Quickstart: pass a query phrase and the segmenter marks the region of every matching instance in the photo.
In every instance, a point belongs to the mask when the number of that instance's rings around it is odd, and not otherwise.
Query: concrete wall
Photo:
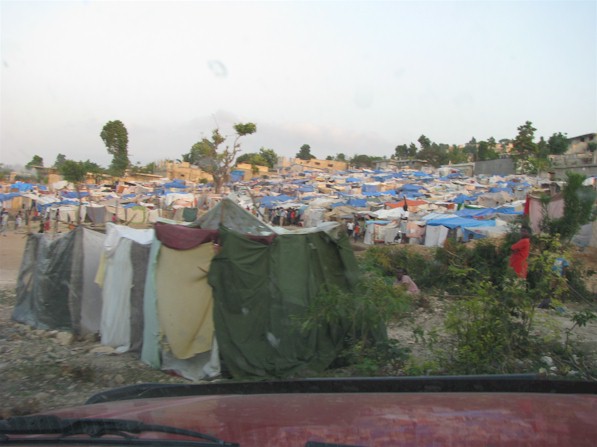
[[[585,165],[565,166],[553,167],[549,169],[555,173],[555,180],[566,180],[566,172],[570,172],[569,171],[585,175],[586,177],[597,176],[597,164],[583,164]]]
[[[504,158],[501,159],[482,161],[475,162],[474,175],[495,175],[506,176],[515,174],[515,168],[513,160],[509,158]]]

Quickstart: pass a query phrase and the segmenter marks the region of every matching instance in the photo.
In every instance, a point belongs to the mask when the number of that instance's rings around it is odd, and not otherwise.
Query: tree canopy
[[[59,170],[60,170],[62,166],[67,159],[65,155],[60,153],[57,156],[55,161],[53,167]]]
[[[543,220],[543,226],[552,234],[558,234],[562,240],[569,241],[577,234],[582,225],[586,224],[595,219],[595,202],[597,198],[597,193],[589,186],[582,186],[586,176],[578,173],[568,172],[566,184],[563,189],[564,207],[564,215],[560,218],[551,220],[547,218]]]
[[[110,166],[110,171],[116,176],[122,176],[130,164],[128,153],[128,133],[126,128],[122,122],[116,119],[105,124],[100,135],[107,149],[108,153],[112,155],[113,159]]]
[[[308,161],[309,160],[316,158],[315,156],[311,154],[311,147],[307,144],[303,144],[300,148],[299,152],[296,154],[296,158]]]
[[[32,169],[32,168],[37,166],[39,167],[43,167],[43,159],[42,157],[38,155],[34,155],[31,161],[25,165],[25,168],[28,169]]]
[[[224,145],[228,139],[223,136],[218,128],[213,129],[211,139],[204,138],[192,146],[190,152],[183,155],[183,160],[198,166],[206,172],[212,175],[216,193],[220,193],[223,185],[229,179],[230,169],[237,155],[240,151],[240,138],[255,133],[257,129],[255,123],[238,123],[233,126],[236,133],[232,146]]]
[[[550,154],[557,155],[562,155],[568,150],[569,144],[567,135],[560,132],[553,134],[548,140],[547,142]]]
[[[59,172],[64,179],[65,180],[72,183],[77,187],[81,183],[85,181],[87,171],[86,167],[84,163],[70,160],[66,160],[60,165]]]

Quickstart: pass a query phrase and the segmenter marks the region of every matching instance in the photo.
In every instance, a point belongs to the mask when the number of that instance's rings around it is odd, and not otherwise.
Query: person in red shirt
[[[530,242],[531,232],[530,228],[523,226],[520,231],[520,240],[511,246],[511,252],[509,263],[510,267],[514,270],[518,277],[526,279],[528,267],[528,258],[530,250]]]

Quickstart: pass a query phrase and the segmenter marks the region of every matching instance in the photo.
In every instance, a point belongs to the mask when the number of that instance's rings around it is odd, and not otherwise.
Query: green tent
[[[222,227],[220,231],[221,251],[213,258],[209,274],[209,282],[213,289],[214,303],[214,322],[222,360],[234,377],[286,377],[296,374],[318,373],[328,367],[337,356],[344,342],[346,328],[327,325],[304,332],[300,330],[300,322],[313,298],[321,291],[324,285],[332,285],[348,290],[356,279],[357,271],[356,260],[347,238],[344,234],[337,238],[324,231],[317,231],[278,235],[271,239],[257,238]]]

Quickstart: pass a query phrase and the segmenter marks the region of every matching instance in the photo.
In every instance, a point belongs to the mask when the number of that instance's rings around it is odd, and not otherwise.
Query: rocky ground
[[[113,349],[102,345],[96,339],[75,340],[70,332],[38,330],[10,320],[16,299],[15,287],[22,255],[26,241],[26,234],[9,231],[6,237],[0,237],[0,419],[13,415],[19,415],[61,407],[82,404],[93,394],[116,387],[144,382],[179,383],[189,383],[184,379],[151,368],[140,361],[138,353],[116,354]]]
[[[74,339],[71,333],[65,332],[37,330],[10,320],[16,300],[15,286],[21,259],[26,240],[26,234],[9,233],[6,237],[0,237],[0,419],[15,415],[23,415],[61,407],[83,404],[91,395],[116,387],[145,382],[176,383],[190,383],[185,379],[152,369],[140,361],[138,353],[116,354],[113,349],[102,345],[95,339]],[[411,348],[414,355],[425,356],[425,347],[414,334],[416,328],[426,331],[440,327],[448,304],[446,300],[430,297],[423,306],[414,311],[409,318],[389,328],[390,335]],[[597,359],[597,323],[582,329],[578,338]],[[555,315],[562,327],[570,324],[567,316]],[[545,313],[538,317],[552,320],[553,315]],[[597,251],[588,255],[597,263]]]
[[[138,360],[138,353],[116,354],[112,348],[101,345],[94,339],[74,340],[72,333],[66,332],[37,330],[25,325],[14,322],[10,318],[15,301],[14,289],[3,287],[0,291],[0,384],[0,418],[68,406],[83,404],[91,395],[115,387],[144,382],[183,383],[185,379],[168,375],[161,371],[152,369]]]

